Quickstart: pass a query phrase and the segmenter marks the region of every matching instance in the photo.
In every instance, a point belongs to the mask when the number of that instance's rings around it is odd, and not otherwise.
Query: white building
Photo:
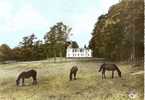
[[[79,57],[83,58],[88,57],[92,57],[92,50],[91,49],[83,48],[67,48],[67,52],[66,57],[69,58],[81,58]]]

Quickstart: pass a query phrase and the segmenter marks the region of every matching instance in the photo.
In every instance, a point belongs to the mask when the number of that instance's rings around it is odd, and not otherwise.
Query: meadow
[[[102,63],[98,61],[74,61],[56,62],[56,63],[45,60],[46,61],[30,62],[19,62],[8,64],[0,64],[0,100],[143,100],[144,94],[144,82],[143,65],[141,66],[132,67],[131,65],[123,63],[116,63],[122,72],[122,78],[119,78],[117,73],[115,73],[115,77],[113,80],[111,77],[111,72],[106,72],[107,79],[102,79],[101,73],[98,72],[99,68]],[[17,87],[15,81],[19,73],[26,70],[30,70],[28,69],[33,69],[37,70],[38,74],[38,85],[32,85],[32,79],[26,79],[25,82],[25,86],[21,86]],[[78,72],[77,76],[77,80],[69,81],[69,73],[70,69],[73,65],[77,65],[79,69]],[[131,91],[134,90],[137,96],[133,99],[129,98],[129,92]]]

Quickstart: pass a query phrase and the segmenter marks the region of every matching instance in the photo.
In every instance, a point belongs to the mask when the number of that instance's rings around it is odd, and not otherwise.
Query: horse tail
[[[121,77],[121,72],[119,68],[118,69],[117,65],[113,64],[115,67],[117,71],[119,76]]]
[[[101,65],[100,70],[99,68],[99,72],[103,69],[104,65],[105,64]]]

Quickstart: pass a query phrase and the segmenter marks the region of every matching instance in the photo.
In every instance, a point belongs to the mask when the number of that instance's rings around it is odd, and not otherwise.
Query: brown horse
[[[70,71],[70,73],[69,77],[71,81],[73,76],[74,76],[74,80],[76,80],[76,76],[78,69],[78,67],[77,66],[73,66]]]
[[[105,78],[106,80],[105,72],[106,70],[111,71],[112,71],[112,78],[114,78],[114,71],[117,71],[118,72],[118,76],[121,77],[121,72],[119,68],[114,64],[104,64],[106,63],[102,64],[99,70],[99,72],[102,71],[102,79]]]
[[[25,71],[19,74],[19,75],[16,81],[16,85],[19,86],[20,82],[21,78],[22,80],[22,87],[24,84],[24,80],[25,78],[29,78],[32,77],[33,79],[33,84],[37,84],[37,72],[36,71],[32,69],[33,70],[30,70],[26,72]]]

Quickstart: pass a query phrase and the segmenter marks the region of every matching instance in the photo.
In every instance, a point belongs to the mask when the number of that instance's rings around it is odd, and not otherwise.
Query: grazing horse
[[[74,80],[76,80],[76,76],[78,69],[78,67],[77,66],[73,66],[70,71],[70,73],[69,77],[71,81],[74,74]]]
[[[33,79],[33,83],[34,85],[37,84],[37,72],[36,71],[32,69],[33,70],[30,70],[26,72],[25,71],[19,74],[19,75],[16,81],[16,85],[19,86],[20,82],[20,79],[22,79],[22,87],[24,84],[24,80],[25,78],[29,78],[32,77]]]
[[[102,64],[99,70],[99,72],[102,71],[102,79],[105,78],[106,78],[105,73],[106,70],[111,71],[112,71],[112,78],[114,78],[114,71],[117,71],[118,72],[118,76],[121,77],[121,72],[119,68],[114,64],[104,64],[106,63]]]

